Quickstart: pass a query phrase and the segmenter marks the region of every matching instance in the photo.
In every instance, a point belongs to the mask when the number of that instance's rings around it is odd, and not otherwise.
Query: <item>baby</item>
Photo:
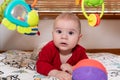
[[[38,59],[36,63],[36,68],[38,73],[48,76],[52,76],[58,78],[60,80],[72,80],[72,74],[71,76],[72,70],[72,66],[73,66],[78,62],[83,59],[85,59],[89,57],[86,54],[86,50],[82,46],[78,44],[79,41],[82,36],[81,31],[81,25],[80,21],[78,17],[72,13],[63,13],[59,15],[55,20],[52,33],[53,39],[53,40],[47,43],[42,49],[39,53],[39,55]]]

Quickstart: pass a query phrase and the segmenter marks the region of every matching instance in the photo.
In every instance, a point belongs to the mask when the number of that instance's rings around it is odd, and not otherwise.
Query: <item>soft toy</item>
[[[103,65],[103,64],[96,60],[92,59],[84,59],[80,61],[73,67],[72,80],[107,80],[107,73],[106,69]]]

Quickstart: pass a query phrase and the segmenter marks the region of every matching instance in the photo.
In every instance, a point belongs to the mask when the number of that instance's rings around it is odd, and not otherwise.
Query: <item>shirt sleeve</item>
[[[37,72],[44,75],[48,75],[49,71],[53,69],[56,69],[56,66],[55,68],[53,64],[52,66],[52,62],[53,58],[52,55],[53,55],[50,50],[50,48],[51,47],[47,46],[43,48],[40,52],[38,56],[38,59],[36,63],[36,68]]]

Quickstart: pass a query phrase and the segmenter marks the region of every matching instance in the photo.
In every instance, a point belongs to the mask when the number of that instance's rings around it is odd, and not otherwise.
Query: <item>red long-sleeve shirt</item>
[[[61,63],[59,51],[54,44],[52,40],[51,42],[50,42],[45,46],[43,47],[39,54],[38,59],[36,63],[36,68],[38,73],[45,75],[48,75],[49,71],[52,71],[50,70],[55,69],[60,70],[60,67],[62,63]],[[86,54],[86,53],[85,49],[81,46],[79,45],[75,45],[77,46],[73,49],[72,54],[72,56],[67,60],[67,64],[68,63],[73,66],[74,65],[79,61],[83,59],[88,58]]]

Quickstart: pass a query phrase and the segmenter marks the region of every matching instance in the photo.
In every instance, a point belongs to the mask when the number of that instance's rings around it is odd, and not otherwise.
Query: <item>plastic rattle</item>
[[[81,6],[84,16],[87,18],[88,22],[89,25],[94,27],[99,25],[100,23],[100,19],[102,18],[104,11],[104,4],[102,0],[82,0],[82,2]],[[84,7],[84,2],[85,4],[85,5],[90,6],[96,7],[100,5],[102,5],[102,10],[100,16],[97,14],[90,14],[89,16],[87,15],[85,10]]]
[[[93,27],[95,27],[99,25],[100,24],[100,20],[102,17],[104,13],[104,1],[102,0],[83,0],[79,1],[81,0],[76,0],[76,5],[79,5],[81,1],[81,7],[83,14],[88,21],[88,24]],[[89,13],[89,17],[87,14],[85,10],[84,5],[86,6],[95,7],[102,6],[102,9],[100,15],[98,14],[92,14],[94,13],[90,14]]]
[[[25,0],[11,0],[6,8],[4,12],[4,17],[2,21],[2,24],[8,28],[10,30],[17,30],[19,33],[29,35],[34,35],[39,33],[38,28],[38,26],[37,28],[39,22],[39,18],[38,14],[36,10],[32,9],[35,5],[37,1],[38,0],[34,0],[33,4],[30,5],[25,2]]]

